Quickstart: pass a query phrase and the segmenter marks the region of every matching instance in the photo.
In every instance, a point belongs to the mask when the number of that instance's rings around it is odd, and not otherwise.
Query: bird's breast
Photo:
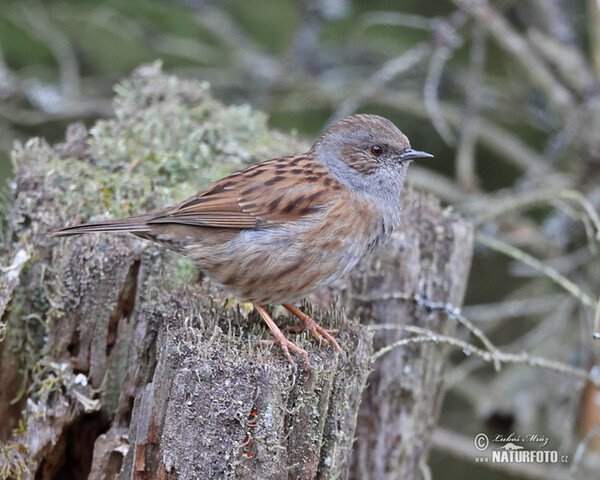
[[[268,228],[243,230],[225,244],[209,258],[200,259],[197,263],[205,273],[240,297],[257,303],[276,304],[293,302],[338,279],[350,270],[370,251],[389,237],[382,214],[372,201],[362,198],[346,198],[315,214],[296,221],[273,225]]]

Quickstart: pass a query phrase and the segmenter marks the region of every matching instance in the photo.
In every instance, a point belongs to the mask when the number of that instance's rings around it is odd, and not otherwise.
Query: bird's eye
[[[371,153],[375,156],[380,156],[383,152],[383,148],[379,145],[373,145],[371,148]]]

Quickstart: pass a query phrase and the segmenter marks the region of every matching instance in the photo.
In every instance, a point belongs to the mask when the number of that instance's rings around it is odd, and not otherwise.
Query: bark
[[[471,230],[464,222],[441,209],[437,202],[414,193],[405,194],[405,222],[391,241],[347,277],[311,299],[323,308],[312,313],[323,326],[339,329],[339,341],[349,356],[344,364],[329,346],[321,346],[305,333],[290,336],[309,353],[314,369],[293,371],[277,346],[252,346],[255,340],[271,337],[258,316],[207,281],[196,281],[194,269],[177,255],[132,236],[104,235],[55,240],[44,236],[50,229],[109,210],[106,215],[117,216],[148,210],[175,201],[232,170],[262,158],[301,149],[299,141],[268,130],[263,116],[238,107],[225,107],[211,98],[205,85],[165,76],[156,65],[141,68],[121,84],[115,101],[116,119],[97,123],[91,135],[81,126],[71,126],[64,144],[51,147],[36,139],[14,149],[15,179],[3,236],[0,281],[0,408],[1,428],[0,474],[22,478],[159,479],[226,478],[419,478],[443,394],[441,377],[446,351],[436,344],[396,349],[373,363],[373,332],[359,321],[417,325],[450,334],[456,325],[443,309],[431,310],[431,302],[461,304],[471,256]],[[407,334],[392,330],[375,337],[375,349]],[[283,325],[295,322],[274,310],[275,321]]]

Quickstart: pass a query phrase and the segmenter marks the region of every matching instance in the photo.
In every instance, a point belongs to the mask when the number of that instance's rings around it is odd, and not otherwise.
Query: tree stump
[[[349,357],[343,363],[330,346],[320,346],[304,332],[291,338],[309,352],[313,369],[293,371],[278,347],[253,347],[253,342],[270,336],[257,315],[205,280],[199,281],[190,262],[149,242],[125,235],[94,235],[58,240],[45,237],[49,230],[75,221],[124,216],[154,209],[180,200],[227,173],[272,156],[304,150],[306,146],[294,138],[267,129],[264,116],[244,107],[226,107],[211,97],[207,85],[164,75],[157,64],[141,67],[117,87],[114,119],[99,122],[88,132],[82,125],[70,126],[64,143],[52,147],[37,138],[14,148],[15,175],[10,206],[2,225],[0,260],[0,419],[0,476],[43,479],[203,479],[238,478],[259,479],[420,478],[443,393],[441,378],[446,352],[436,344],[396,349],[373,363],[373,329],[357,322],[394,324],[397,329],[375,334],[375,349],[407,335],[400,327],[410,323],[448,334],[456,327],[442,310],[431,311],[431,302],[461,304],[470,262],[471,230],[467,224],[440,208],[436,201],[413,193],[405,193],[405,223],[388,243],[348,276],[311,299],[323,308],[312,313],[327,327],[340,329],[339,340]],[[276,309],[273,314],[281,325],[293,322]]]

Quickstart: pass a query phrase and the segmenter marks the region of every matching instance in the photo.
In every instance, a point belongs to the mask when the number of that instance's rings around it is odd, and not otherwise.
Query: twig
[[[600,240],[600,217],[596,211],[594,207],[585,196],[578,191],[574,190],[562,190],[560,193],[560,197],[563,198],[573,200],[579,203],[585,211],[593,223],[596,229],[596,240]]]
[[[456,177],[459,184],[464,188],[471,190],[475,187],[475,156],[474,158],[477,131],[475,121],[479,107],[481,91],[481,84],[486,51],[486,38],[485,31],[479,24],[475,24],[472,29],[473,33],[470,62],[467,84],[465,111],[463,117],[456,157]]]
[[[449,145],[453,145],[455,140],[454,135],[449,128],[440,111],[438,93],[440,83],[444,67],[452,52],[452,47],[448,44],[444,44],[436,47],[432,55],[424,85],[424,89],[423,93],[426,110],[434,127],[442,139]]]
[[[540,261],[532,256],[506,243],[484,234],[476,231],[475,236],[476,241],[490,248],[526,264],[538,271],[552,280],[580,301],[585,307],[595,308],[597,304],[595,300],[574,283],[559,273],[554,269],[544,264]]]
[[[470,196],[454,182],[449,178],[432,170],[421,167],[417,165],[413,165],[409,171],[408,178],[409,183],[418,189],[435,194],[443,200],[451,204],[458,204],[467,202]]]
[[[573,460],[570,469],[572,473],[578,472],[577,471],[583,458],[583,456],[589,444],[594,437],[600,434],[600,422],[599,422],[588,431],[583,439],[579,443],[577,447],[573,456]]]
[[[558,257],[555,257],[545,260],[545,264],[560,273],[564,275],[569,272],[573,271],[589,263],[590,259],[590,252],[587,246],[584,246],[577,250]],[[512,275],[520,277],[530,277],[539,276],[538,272],[525,264],[518,262],[516,262],[509,266],[509,270]]]
[[[479,348],[472,344],[447,335],[442,335],[430,330],[414,326],[398,326],[405,331],[418,335],[399,340],[382,348],[374,353],[372,357],[372,362],[397,348],[409,345],[427,343],[446,344],[462,350],[467,355],[473,355],[488,363],[520,364],[535,368],[542,368],[590,382],[600,388],[600,379],[587,370],[541,357],[531,356],[525,352],[516,354],[506,353],[496,349],[494,353]]]
[[[561,199],[557,199],[549,202],[559,210],[571,218],[582,223],[584,228],[587,240],[586,246],[584,247],[587,252],[587,257],[584,262],[589,262],[589,254],[595,255],[598,253],[597,246],[597,231],[594,227],[593,222],[587,213],[576,209],[567,202]],[[564,234],[572,238],[576,230],[568,228],[568,225],[563,225],[566,223],[564,219],[558,219],[565,228]],[[575,267],[568,267],[571,269],[581,266],[582,262],[580,260]],[[566,257],[571,256],[571,254],[567,254]]]
[[[79,101],[81,97],[79,68],[79,64],[76,53],[67,36],[58,27],[49,20],[48,12],[45,11],[42,3],[36,3],[38,10],[32,10],[30,5],[26,7],[22,6],[20,10],[29,25],[25,25],[16,15],[12,15],[12,20],[26,27],[29,33],[47,45],[56,59],[60,70],[60,80],[62,99],[67,103],[75,103]]]
[[[477,338],[478,338],[492,356],[495,359],[499,351],[479,328],[461,314],[459,309],[451,304],[445,303],[435,302],[419,294],[412,295],[402,292],[395,292],[386,296],[379,296],[376,300],[400,299],[412,301],[417,305],[428,310],[442,313],[449,319],[455,319],[464,326]],[[372,330],[391,329],[398,329],[407,330],[409,327],[401,325],[380,324],[367,327]],[[494,367],[498,372],[500,369],[500,364],[494,360]],[[356,297],[360,300],[368,300],[363,297]]]
[[[470,305],[463,308],[463,314],[468,317],[474,319],[478,322],[494,322],[500,320],[522,316],[546,314],[554,310],[569,297],[563,294],[554,294],[537,297],[532,297],[524,299],[508,300],[496,303],[474,305]]]
[[[359,22],[357,28],[357,33],[361,33],[365,29],[375,25],[386,25],[407,27],[425,30],[431,30],[431,18],[425,16],[410,14],[388,11],[374,11],[363,14],[359,19]]]
[[[568,189],[559,189],[555,188],[531,189],[517,193],[513,192],[508,193],[504,192],[500,195],[491,196],[485,199],[465,205],[466,210],[480,213],[474,213],[469,217],[477,226],[488,222],[500,216],[515,210],[520,210],[557,199],[571,200],[579,204],[591,220],[596,230],[596,239],[600,241],[600,218],[591,203],[579,191]],[[485,204],[484,208],[481,207]]]
[[[363,101],[369,98],[381,87],[395,78],[399,75],[409,70],[422,61],[431,53],[433,49],[429,42],[423,42],[402,55],[388,61],[367,80],[361,86],[357,92],[348,96],[335,112],[331,115],[327,122],[329,124],[349,115],[355,111]]]
[[[595,309],[594,320],[593,335],[595,339],[600,339],[600,299],[597,304]]]

